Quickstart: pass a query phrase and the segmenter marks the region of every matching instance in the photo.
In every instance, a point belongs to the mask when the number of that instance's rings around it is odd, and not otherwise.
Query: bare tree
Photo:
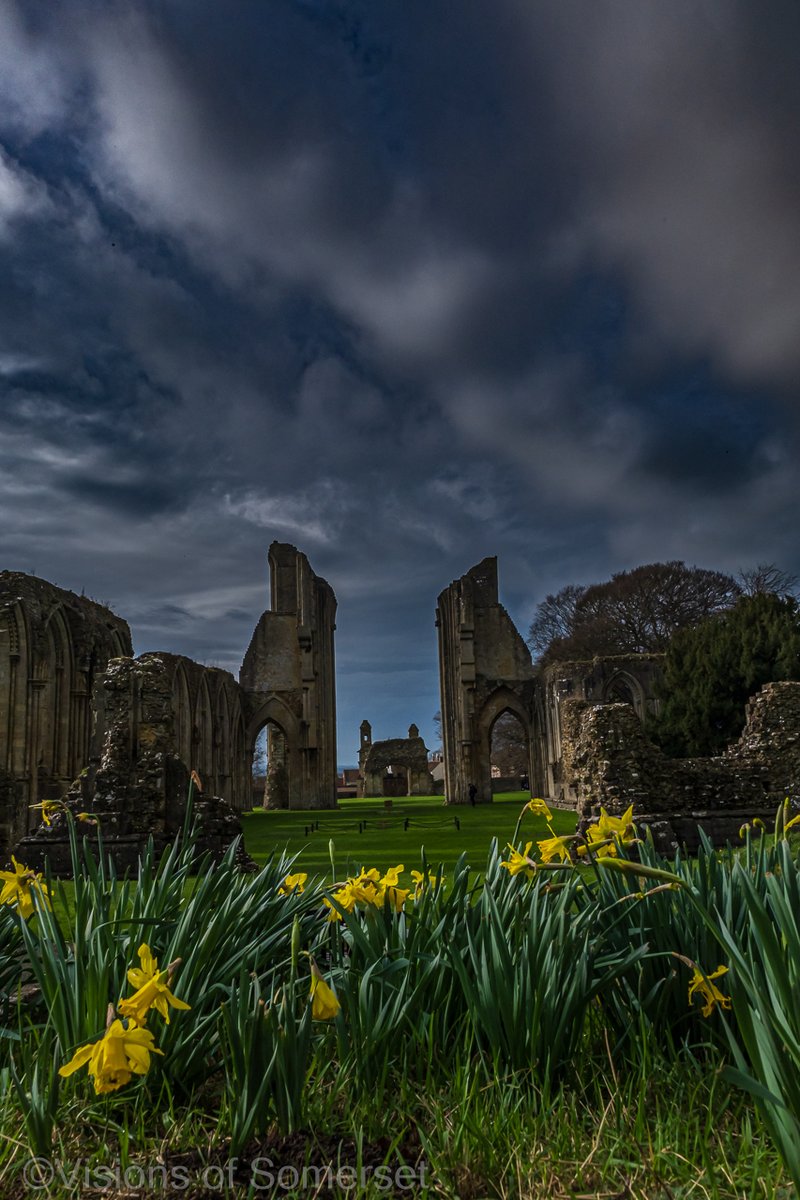
[[[759,563],[755,567],[740,570],[738,577],[741,582],[742,589],[745,595],[773,594],[783,598],[791,597],[797,599],[800,580],[797,575],[784,571],[775,564],[771,563]]]
[[[615,575],[607,582],[586,587],[566,588],[540,605],[530,631],[530,642],[541,662],[588,658],[598,655],[661,652],[677,629],[693,625],[709,616],[728,610],[741,593],[742,588],[733,577],[717,571],[688,566],[679,561],[644,565]],[[548,642],[544,638],[550,628],[557,634]]]
[[[549,594],[537,607],[536,614],[529,630],[528,643],[535,658],[541,658],[555,641],[571,637],[575,630],[577,605],[587,589],[583,586],[568,584],[555,594]]]

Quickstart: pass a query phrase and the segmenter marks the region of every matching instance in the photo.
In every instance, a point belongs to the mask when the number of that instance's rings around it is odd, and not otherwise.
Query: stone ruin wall
[[[698,828],[702,828],[717,845],[737,838],[739,827],[757,816],[766,821],[772,819],[784,798],[800,803],[800,682],[778,682],[765,685],[747,704],[745,727],[739,739],[717,757],[669,759],[646,738],[641,724],[628,704],[591,704],[581,701],[567,701],[562,708],[563,739],[580,817],[584,822],[596,818],[602,805],[609,813],[623,813],[631,804],[640,823],[651,826],[658,843],[667,851],[683,843],[693,850],[699,842]]]
[[[493,722],[504,712],[512,712],[521,722],[531,754],[535,743],[532,735],[535,698],[535,673],[529,651],[504,607],[498,601],[497,558],[491,557],[483,560],[442,592],[438,598],[436,621],[438,634],[442,728],[446,803],[470,804],[470,788],[475,787],[477,803],[492,802],[490,739]],[[530,778],[538,777],[531,764]]]
[[[191,768],[198,772],[203,791],[195,791],[194,807],[199,829],[198,851],[218,857],[242,829],[235,811],[246,806],[249,778],[245,755],[243,716],[238,685],[230,673],[205,667],[181,656],[153,652],[138,658],[114,658],[98,681],[94,693],[95,733],[87,765],[63,797],[74,812],[87,811],[98,823],[104,842],[119,869],[134,868],[140,852],[151,836],[158,855],[180,832],[184,820]],[[70,870],[69,843],[64,819],[56,818],[50,827],[41,826],[18,844],[17,853],[28,865],[41,870],[46,855],[56,873]]]
[[[334,634],[337,604],[332,587],[312,571],[307,557],[289,544],[274,542],[270,548],[271,608],[262,614],[242,663],[239,680],[246,697],[247,740],[251,750],[260,729],[267,725],[269,744],[275,758],[267,778],[268,804],[295,809],[334,808],[337,803],[336,719]]]
[[[573,784],[572,755],[574,744],[570,736],[564,736],[564,715],[575,701],[605,705],[621,700],[633,711],[641,724],[651,715],[657,714],[660,702],[657,697],[663,654],[632,654],[628,655],[596,657],[590,660],[552,663],[539,672],[533,733],[536,744],[534,755],[537,770],[532,782],[535,792],[557,807],[576,808],[578,798]]]
[[[12,573],[0,574],[0,832],[4,851],[15,845],[31,866],[40,866],[46,848],[56,870],[69,860],[65,826],[57,819],[49,829],[29,807],[43,799],[66,798],[75,811],[86,811],[101,822],[104,839],[121,867],[132,865],[150,834],[159,848],[171,840],[181,826],[191,769],[198,772],[205,789],[194,805],[202,821],[204,847],[217,854],[241,830],[235,812],[252,806],[251,765],[255,737],[265,724],[282,752],[286,802],[296,808],[334,807],[336,800],[335,692],[333,643],[336,603],[331,587],[313,573],[306,557],[293,546],[274,542],[269,551],[272,608],[261,617],[237,681],[231,674],[176,655],[152,652],[133,660],[129,626],[106,608],[40,580]]]
[[[0,848],[11,846],[39,823],[38,815],[29,806],[62,795],[89,761],[93,722],[92,696],[109,662],[118,656],[133,654],[128,624],[102,605],[37,578],[14,572],[1,572],[0,577]]]
[[[770,819],[785,796],[800,802],[800,683],[767,684],[747,705],[747,723],[739,740],[718,757],[706,759],[668,759],[645,737],[644,719],[659,710],[658,687],[661,675],[661,655],[609,656],[534,668],[525,644],[498,599],[497,562],[494,558],[484,560],[440,594],[437,611],[446,802],[466,803],[470,782],[477,786],[479,802],[491,800],[490,760],[492,723],[506,711],[518,718],[528,741],[532,793],[559,807],[576,808],[584,822],[597,815],[600,805],[617,814],[631,805],[667,848],[682,842],[695,848],[701,827],[718,843],[736,836],[741,825],[755,816]]]

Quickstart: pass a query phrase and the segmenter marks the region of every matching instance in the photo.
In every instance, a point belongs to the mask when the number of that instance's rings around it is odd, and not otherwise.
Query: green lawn
[[[336,875],[340,880],[362,866],[386,868],[402,862],[408,871],[419,867],[423,849],[432,867],[442,863],[448,873],[461,853],[466,851],[475,870],[483,870],[492,837],[497,837],[502,846],[511,839],[520,809],[529,798],[529,793],[519,792],[497,794],[492,805],[446,806],[440,796],[394,798],[391,810],[386,810],[382,799],[342,800],[337,810],[291,812],[254,810],[241,816],[246,849],[260,865],[275,851],[299,855],[295,869],[330,878],[329,841],[334,840]],[[526,841],[549,836],[545,819],[526,814],[519,835]],[[553,810],[553,828],[557,834],[575,831],[575,812]]]

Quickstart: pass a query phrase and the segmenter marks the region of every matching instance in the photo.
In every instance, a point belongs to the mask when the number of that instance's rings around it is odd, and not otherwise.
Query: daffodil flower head
[[[191,1006],[174,996],[170,990],[171,975],[181,960],[177,960],[164,971],[159,971],[157,962],[147,944],[143,943],[138,949],[141,968],[130,968],[127,973],[128,981],[136,990],[133,996],[121,1001],[118,1006],[120,1014],[132,1018],[140,1027],[145,1024],[148,1012],[152,1008],[158,1011],[168,1025],[170,1021],[169,1012],[170,1007],[180,1010],[189,1010]]]
[[[698,992],[705,1001],[701,1014],[706,1018],[710,1016],[717,1005],[725,1009],[731,1009],[731,998],[723,995],[712,981],[727,973],[729,967],[721,965],[712,973],[706,975],[696,966],[688,991],[688,999],[691,1006],[694,993]]]
[[[67,806],[62,800],[44,800],[39,803],[28,806],[32,809],[41,811],[43,823],[49,827],[52,823],[52,817],[59,813],[67,811]]]
[[[290,874],[286,876],[278,890],[278,895],[288,895],[294,893],[300,894],[304,891],[305,885],[308,878],[308,873],[298,872],[300,873]]]
[[[151,1066],[150,1058],[151,1054],[164,1054],[155,1046],[153,1033],[137,1025],[135,1021],[129,1020],[126,1026],[121,1019],[114,1019],[110,1024],[102,1038],[78,1049],[70,1061],[59,1069],[59,1076],[68,1077],[87,1063],[89,1076],[93,1079],[96,1094],[103,1094],[115,1091],[129,1082],[134,1074],[145,1075]]]
[[[12,856],[13,871],[0,871],[0,880],[4,881],[0,894],[0,904],[6,904],[17,908],[23,919],[27,920],[36,911],[32,893],[35,891],[47,908],[51,909],[48,889],[41,876],[20,863]]]
[[[537,841],[543,863],[547,863],[558,857],[559,861],[566,862],[571,861],[569,846],[572,840],[572,836],[556,836],[551,829],[552,837]]]
[[[414,896],[417,900],[428,885],[433,889],[444,880],[444,875],[439,876],[435,873],[429,873],[427,879],[423,872],[416,870],[412,870],[411,875],[414,885]]]
[[[384,875],[380,881],[384,887],[394,887],[398,884],[400,875],[404,870],[404,864],[400,864],[395,867],[389,869]]]
[[[552,820],[552,814],[546,802],[541,798],[532,798],[525,807],[525,809],[535,815],[544,816],[548,821]]]
[[[523,874],[528,878],[532,878],[535,871],[535,865],[529,858],[530,851],[533,843],[528,841],[522,854],[509,844],[507,848],[510,852],[508,859],[502,861],[500,865],[507,870],[511,876]]]
[[[312,1003],[312,1018],[319,1020],[327,1020],[334,1019],[340,1010],[341,1006],[334,992],[325,981],[315,962],[312,957],[311,964],[312,976],[309,997]]]

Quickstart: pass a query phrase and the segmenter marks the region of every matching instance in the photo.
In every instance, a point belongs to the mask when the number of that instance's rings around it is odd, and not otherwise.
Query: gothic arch
[[[281,736],[275,743],[280,752],[281,780],[279,788],[280,799],[277,803],[277,807],[303,808],[303,798],[306,781],[302,779],[302,734],[300,721],[280,697],[273,695],[260,704],[249,723],[247,736],[248,760],[252,764],[257,736],[266,727],[276,729]]]
[[[618,670],[610,677],[603,690],[603,703],[627,703],[633,707],[640,719],[644,719],[646,704],[644,691],[639,681],[630,672],[623,670]]]

